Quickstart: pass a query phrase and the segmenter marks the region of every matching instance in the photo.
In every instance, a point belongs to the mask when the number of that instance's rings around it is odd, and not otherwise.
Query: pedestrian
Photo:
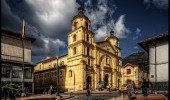
[[[134,81],[132,81],[134,92],[135,94],[136,92],[136,86]]]
[[[148,82],[148,86],[149,84],[148,88],[148,92],[149,94],[152,93],[152,89],[153,85],[150,81],[149,79]]]
[[[43,94],[46,94],[46,89],[44,89]]]
[[[132,82],[130,81],[132,80],[128,80],[127,83],[127,91],[128,99],[131,100],[132,96],[134,91]]]
[[[90,100],[91,94],[90,89],[87,89],[86,96],[86,100]]]
[[[109,91],[109,84],[106,85],[107,91]]]
[[[15,100],[15,93],[14,89],[10,89],[9,92],[10,100]]]
[[[144,96],[148,96],[148,92],[147,94],[148,90],[148,86],[149,86],[147,81],[146,83],[146,79],[144,79],[142,85],[142,92]]]

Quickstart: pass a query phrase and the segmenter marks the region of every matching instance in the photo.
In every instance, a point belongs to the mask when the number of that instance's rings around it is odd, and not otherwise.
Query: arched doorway
[[[118,84],[117,85],[119,89],[120,80],[119,78],[118,80]]]
[[[109,82],[108,78],[109,80],[109,75],[107,74],[105,74],[104,81],[104,85],[105,89],[106,87]]]
[[[92,88],[91,87],[91,76],[88,76],[86,80],[87,84],[86,82],[86,89]]]

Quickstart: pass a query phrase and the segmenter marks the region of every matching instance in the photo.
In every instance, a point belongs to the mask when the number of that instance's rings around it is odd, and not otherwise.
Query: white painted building
[[[168,50],[169,46],[168,40],[169,42],[168,35],[170,34],[160,34],[160,35],[153,37],[152,37],[141,42],[139,44],[142,48],[148,52],[149,56],[149,80],[153,83],[157,83],[154,86],[156,87],[153,89],[160,90],[168,90],[168,85],[169,69],[168,65],[169,67],[169,54]]]

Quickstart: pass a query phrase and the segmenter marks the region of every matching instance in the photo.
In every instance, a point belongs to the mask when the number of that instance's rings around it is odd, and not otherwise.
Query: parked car
[[[126,92],[127,91],[127,87],[126,86],[128,85],[125,84],[119,87],[119,89],[120,92]]]

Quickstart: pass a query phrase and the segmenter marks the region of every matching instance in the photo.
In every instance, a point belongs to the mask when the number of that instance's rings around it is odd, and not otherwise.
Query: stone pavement
[[[37,94],[35,95],[23,97],[16,97],[16,100],[43,100],[44,98],[44,100],[48,99],[53,100],[59,100],[68,99],[73,97],[75,96],[65,95],[67,94],[62,94],[60,95],[61,97],[54,95],[56,94],[51,95],[45,94]],[[9,98],[6,100],[11,100]],[[1,98],[1,100],[5,100],[3,99]]]
[[[165,96],[161,94],[151,94],[147,96],[149,97],[145,97],[141,94],[137,94],[135,97],[137,98],[133,100],[167,100],[169,99]],[[121,96],[116,98],[115,100],[128,100],[128,96],[126,95],[121,95]]]

